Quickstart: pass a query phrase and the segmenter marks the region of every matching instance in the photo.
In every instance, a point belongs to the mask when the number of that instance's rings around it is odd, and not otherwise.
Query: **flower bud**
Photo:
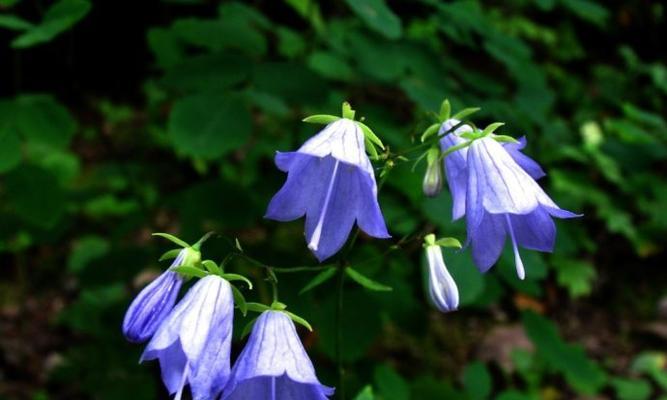
[[[438,195],[442,189],[443,185],[443,173],[441,164],[439,161],[439,149],[433,148],[428,151],[427,158],[427,167],[423,182],[423,191],[426,196],[430,197],[434,197]]]

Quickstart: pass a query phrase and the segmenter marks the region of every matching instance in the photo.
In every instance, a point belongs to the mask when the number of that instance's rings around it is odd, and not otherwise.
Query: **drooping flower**
[[[358,123],[344,117],[329,124],[316,135],[307,141],[295,152],[277,153],[275,161],[279,169],[288,173],[287,181],[280,190],[272,199],[267,209],[266,218],[282,221],[291,221],[306,215],[305,232],[308,247],[320,261],[332,256],[343,246],[356,222],[360,229],[369,235],[378,238],[388,238],[389,236],[377,199],[377,188],[373,169],[365,150],[363,133]]]
[[[441,192],[443,185],[443,177],[442,166],[439,160],[440,152],[437,148],[431,148],[427,153],[427,166],[422,185],[423,193],[429,197],[435,197]]]
[[[125,315],[122,328],[125,337],[130,341],[136,343],[140,343],[148,340],[156,331],[160,324],[169,313],[175,304],[179,291],[183,282],[183,278],[176,272],[172,271],[172,268],[180,266],[186,260],[189,249],[185,248],[178,253],[169,269],[164,272],[141,291],[132,302]]]
[[[453,201],[452,214],[453,221],[465,216],[465,211],[467,184],[467,158],[468,148],[462,148],[446,156],[444,160],[447,181]],[[520,151],[526,146],[527,142],[525,137],[521,137],[517,143],[504,143],[503,146],[514,160],[534,179],[538,179],[546,175],[537,162]],[[454,146],[467,142],[460,135],[474,130],[468,125],[462,125],[452,131],[453,128],[462,122],[453,118],[445,121],[440,127],[439,134],[443,138],[439,141],[443,152]]]
[[[158,359],[161,367],[162,379],[170,394],[176,393],[175,400],[180,400],[185,386],[189,384],[194,400],[216,399],[227,382],[230,371],[230,352],[233,317],[233,297],[230,284],[219,276],[210,275],[199,280],[176,306],[160,326],[143,353],[140,361]]]
[[[429,293],[431,300],[438,310],[442,312],[449,312],[457,309],[459,301],[459,294],[457,286],[446,266],[442,254],[442,250],[440,246],[434,243],[435,239],[434,235],[430,234],[425,239],[425,246],[429,273],[428,277]]]
[[[525,275],[524,267],[518,250],[519,246],[538,251],[549,252],[553,250],[555,240],[556,230],[552,217],[561,218],[570,218],[580,216],[559,208],[528,173],[511,156],[505,148],[491,137],[485,137],[474,141],[468,148],[467,157],[466,217],[467,231],[467,241],[472,247],[472,252],[475,263],[482,272],[488,270],[498,259],[504,246],[506,236],[510,236],[518,277],[523,279]]]
[[[283,400],[324,400],[333,394],[333,388],[322,385],[317,378],[312,364],[298,336],[292,321],[286,314],[280,311],[269,310],[262,313],[256,321],[246,345],[233,367],[229,381],[223,392],[222,400],[243,400],[260,399]]]

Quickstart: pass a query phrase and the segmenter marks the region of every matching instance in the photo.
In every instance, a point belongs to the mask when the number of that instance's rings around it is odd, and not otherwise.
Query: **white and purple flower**
[[[323,130],[307,141],[295,152],[277,153],[275,161],[279,169],[288,173],[287,181],[271,200],[266,213],[266,218],[282,221],[291,221],[306,215],[305,232],[308,247],[321,262],[340,250],[346,241],[355,223],[368,235],[378,238],[390,238],[377,199],[377,188],[373,169],[365,150],[364,135],[360,126],[352,119],[342,118],[328,124]]]
[[[457,286],[446,266],[443,258],[441,246],[435,243],[435,236],[431,234],[425,238],[425,245],[428,268],[428,278],[429,294],[432,302],[440,312],[454,311],[458,308],[459,300],[459,294]]]
[[[323,385],[317,379],[313,365],[301,343],[292,320],[282,311],[268,310],[260,315],[254,325],[247,343],[234,365],[227,385],[224,390],[221,400],[252,400],[256,399],[289,400],[293,399],[306,400],[325,400],[334,393],[334,389]]]

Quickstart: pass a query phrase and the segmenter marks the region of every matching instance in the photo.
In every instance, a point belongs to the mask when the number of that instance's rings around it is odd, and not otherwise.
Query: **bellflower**
[[[510,238],[514,254],[517,273],[522,280],[525,276],[525,271],[518,250],[518,246],[539,251],[552,252],[555,240],[556,230],[552,217],[561,218],[570,218],[579,216],[559,208],[530,175],[510,154],[504,147],[491,137],[485,137],[472,142],[467,151],[467,180],[465,209],[468,237],[467,242],[471,244],[474,262],[482,272],[486,271],[497,261],[504,246],[506,235]]]
[[[160,326],[143,353],[140,361],[158,359],[161,367],[162,379],[170,394],[176,393],[175,400],[180,400],[185,385],[189,384],[193,400],[205,400],[217,398],[227,381],[230,371],[230,352],[234,306],[231,286],[227,281],[216,275],[209,275],[198,281],[178,304]]]
[[[186,258],[188,249],[184,249],[180,251],[168,270],[164,272],[141,291],[132,302],[125,315],[122,328],[125,337],[131,342],[140,343],[148,340],[156,331],[158,327],[174,306],[177,297],[183,281],[182,277],[178,273],[171,270],[173,268],[182,265]]]
[[[456,284],[446,267],[442,254],[442,248],[438,245],[433,243],[435,239],[433,235],[428,235],[425,246],[429,273],[428,277],[429,293],[431,299],[436,308],[442,312],[447,312],[452,311],[458,308],[459,298],[459,292]]]
[[[358,123],[344,117],[329,124],[316,135],[307,141],[295,152],[277,153],[275,161],[279,169],[288,173],[287,181],[280,190],[272,199],[267,210],[266,217],[280,221],[290,221],[306,215],[305,234],[309,249],[321,261],[335,254],[345,243],[356,221],[359,228],[369,235],[378,238],[388,238],[389,236],[377,199],[377,188],[373,169],[365,150],[363,133]]]
[[[233,367],[229,381],[223,392],[222,400],[249,400],[260,399],[283,400],[324,400],[333,394],[333,388],[326,387],[318,381],[312,364],[298,336],[292,321],[284,312],[269,310],[262,313],[256,321],[246,345]]]

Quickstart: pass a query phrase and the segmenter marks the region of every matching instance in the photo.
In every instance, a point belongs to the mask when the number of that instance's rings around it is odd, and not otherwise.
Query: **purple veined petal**
[[[534,180],[514,161],[500,144],[491,138],[483,138],[473,142],[469,147],[468,156],[468,174],[476,176],[477,190],[482,202],[483,207],[490,213],[499,214],[507,213],[516,214],[528,214],[541,204],[548,205],[554,204]]]
[[[506,235],[506,224],[504,215],[484,213],[481,223],[475,228],[468,227],[468,242],[471,244],[473,260],[475,264],[482,273],[486,272],[496,263],[502,252],[505,243]]]
[[[454,280],[447,269],[443,258],[441,247],[437,245],[427,246],[426,251],[429,270],[429,294],[434,305],[442,312],[449,312],[457,309],[459,302],[459,294],[457,286]]]
[[[143,353],[141,361],[159,359],[163,373],[163,381],[170,391],[178,384],[177,399],[186,383],[190,385],[194,400],[203,400],[217,397],[226,383],[230,372],[230,355],[233,315],[233,298],[230,284],[225,280],[213,274],[199,280],[173,310],[160,326]]]
[[[154,280],[140,292],[130,305],[125,315],[122,327],[123,332],[126,338],[132,342],[139,343],[147,341],[156,331],[161,323],[172,309],[176,301],[183,279],[178,273],[167,270]],[[177,255],[182,259],[183,250]],[[177,258],[172,265],[176,265]]]
[[[550,215],[542,207],[538,207],[535,211],[529,214],[521,215],[509,215],[510,222],[513,229],[513,234],[518,245],[525,248],[545,252],[552,252],[554,247],[556,232],[556,227]]]
[[[545,176],[546,174],[539,164],[533,159],[522,153],[522,151],[525,147],[527,143],[526,137],[524,136],[518,139],[518,143],[512,143],[510,142],[502,144],[505,149],[519,166],[525,170],[533,179],[539,179]]]
[[[349,171],[349,175],[343,179],[350,179],[349,184],[353,186],[357,184],[359,193],[359,211],[356,217],[357,223],[360,229],[370,236],[377,238],[390,238],[391,236],[388,231],[377,198],[377,188],[374,175],[369,175],[360,169],[356,168]]]
[[[556,207],[543,206],[542,208],[547,211],[550,215],[557,218],[566,219],[582,217],[584,215],[582,214],[577,214],[560,208],[556,206]]]
[[[445,172],[449,189],[452,196],[453,203],[452,216],[454,221],[465,215],[467,176],[467,148],[464,148],[447,155],[444,160]],[[456,134],[452,133],[442,138],[440,142],[442,151],[445,151],[451,147],[465,142],[460,138]]]
[[[333,389],[325,386],[320,383],[315,374],[314,368],[298,336],[293,323],[287,315],[281,312],[268,310],[262,313],[255,323],[247,343],[235,363],[228,383],[223,392],[222,400],[259,399],[301,399],[316,400],[325,399],[333,393]]]

